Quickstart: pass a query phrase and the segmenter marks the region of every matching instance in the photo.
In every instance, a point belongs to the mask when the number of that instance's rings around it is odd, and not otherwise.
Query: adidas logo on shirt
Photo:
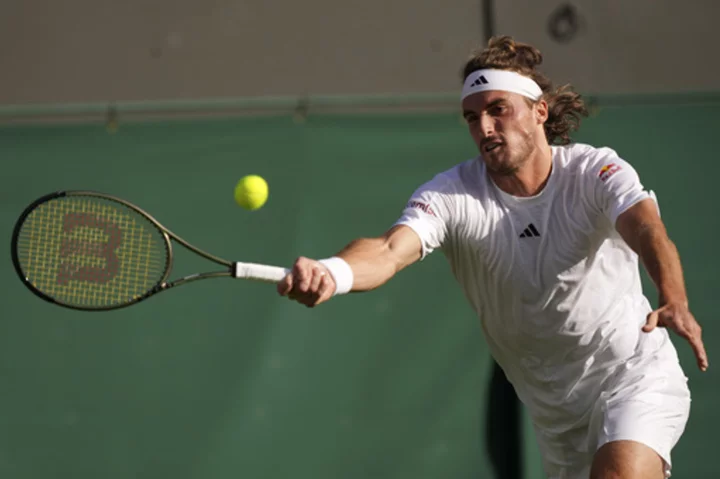
[[[519,237],[521,238],[536,237],[540,237],[540,234],[534,225],[531,222],[520,235]]]
[[[483,84],[487,84],[489,83],[485,77],[481,75],[481,76],[476,79],[471,85],[471,87],[475,87]]]

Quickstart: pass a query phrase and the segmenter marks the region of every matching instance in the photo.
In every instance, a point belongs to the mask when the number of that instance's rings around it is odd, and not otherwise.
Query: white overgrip
[[[281,267],[258,264],[252,263],[236,262],[235,265],[234,277],[241,279],[248,279],[252,280],[277,283],[283,279],[291,270]]]

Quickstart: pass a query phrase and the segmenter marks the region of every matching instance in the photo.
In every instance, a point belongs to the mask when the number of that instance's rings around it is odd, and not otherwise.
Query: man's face
[[[536,137],[539,128],[546,117],[543,113],[543,107],[546,116],[546,105],[544,100],[531,107],[524,97],[518,94],[502,91],[486,91],[473,94],[465,98],[462,103],[463,113],[469,128],[470,133],[477,146],[488,169],[496,173],[507,175],[512,174],[528,160],[536,147]]]

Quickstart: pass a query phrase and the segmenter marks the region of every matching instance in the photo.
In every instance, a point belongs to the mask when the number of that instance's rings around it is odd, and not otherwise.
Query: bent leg
[[[639,478],[662,479],[669,476],[672,463],[671,453],[684,431],[689,416],[691,399],[686,379],[675,357],[663,358],[659,354],[636,363],[631,363],[624,368],[613,390],[602,394],[596,406],[596,412],[593,416],[588,451],[594,451],[590,478],[601,479]]]
[[[664,460],[650,447],[639,442],[626,440],[605,443],[595,454],[592,465],[590,479],[664,479],[666,475],[666,466]]]

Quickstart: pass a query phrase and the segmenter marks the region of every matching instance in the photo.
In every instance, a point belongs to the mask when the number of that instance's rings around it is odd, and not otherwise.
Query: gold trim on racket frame
[[[14,268],[24,285],[37,296],[48,302],[72,309],[84,311],[105,311],[123,308],[137,303],[160,292],[181,284],[202,279],[216,277],[234,277],[235,269],[235,264],[205,252],[193,246],[173,233],[148,213],[135,205],[117,197],[93,191],[75,190],[73,191],[58,191],[39,198],[25,208],[16,223],[13,232],[11,244],[11,251]],[[36,285],[25,270],[18,252],[19,248],[18,242],[23,228],[30,215],[43,205],[57,199],[76,196],[95,197],[112,203],[116,203],[137,213],[156,229],[163,241],[165,250],[165,264],[164,271],[158,280],[156,281],[141,294],[137,294],[121,302],[103,306],[86,306],[68,303],[49,294]],[[172,239],[191,251],[211,261],[226,267],[227,270],[194,274],[177,279],[171,282],[167,282],[173,266],[173,250]],[[58,250],[62,241],[58,240]]]

